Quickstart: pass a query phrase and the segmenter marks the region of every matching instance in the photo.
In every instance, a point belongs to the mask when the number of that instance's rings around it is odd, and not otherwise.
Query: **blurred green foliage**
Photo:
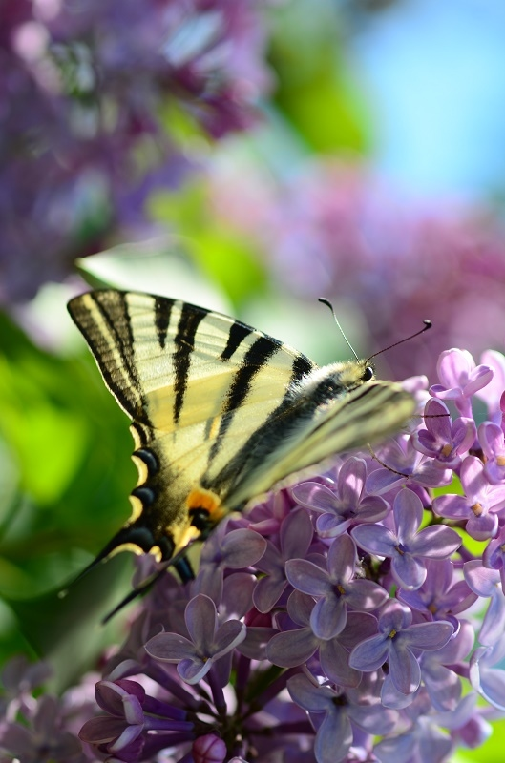
[[[72,631],[79,632],[81,647],[77,654],[89,659],[94,652],[93,643],[103,643],[104,633],[95,626],[123,589],[121,582],[125,559],[109,566],[105,565],[73,588],[65,599],[58,598],[58,593],[94,556],[99,549],[129,516],[128,491],[136,482],[136,470],[129,457],[133,448],[126,420],[105,388],[85,345],[76,359],[61,359],[39,349],[6,316],[0,316],[0,394],[3,402],[0,420],[0,447],[4,456],[0,463],[0,484],[2,488],[0,554],[0,594],[6,605],[0,612],[0,661],[10,654],[27,648],[38,656],[50,654],[56,647],[72,643]],[[77,671],[79,659],[74,655],[70,664]]]

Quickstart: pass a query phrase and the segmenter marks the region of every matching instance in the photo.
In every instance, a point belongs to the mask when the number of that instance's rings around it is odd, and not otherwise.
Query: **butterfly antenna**
[[[405,342],[409,341],[430,329],[432,327],[432,323],[430,319],[426,319],[422,322],[425,324],[424,327],[410,336],[399,340],[375,353],[367,359],[367,362],[381,354]]]
[[[326,298],[320,298],[317,300],[324,304],[329,308],[338,327],[344,339],[355,358],[359,361],[359,358],[357,354],[348,339],[342,327],[335,314],[332,304]]]

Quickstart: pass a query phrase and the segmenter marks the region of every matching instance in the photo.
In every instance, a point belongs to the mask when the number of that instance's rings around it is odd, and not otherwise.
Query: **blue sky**
[[[452,195],[473,198],[485,197],[505,189],[505,2],[501,0],[404,0],[389,9],[372,15],[370,24],[351,43],[351,64],[365,91],[375,122],[377,169],[404,191],[415,196]]]

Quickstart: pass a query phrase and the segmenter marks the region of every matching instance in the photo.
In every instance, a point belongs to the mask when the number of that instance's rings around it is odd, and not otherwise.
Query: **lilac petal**
[[[347,592],[347,605],[359,610],[367,610],[380,608],[389,599],[389,592],[381,586],[366,579],[358,578],[347,584],[346,592]]]
[[[481,461],[477,458],[473,456],[468,456],[462,463],[460,471],[460,479],[468,498],[469,502],[473,503],[476,496],[487,488],[488,484],[484,474],[484,467]]]
[[[454,494],[446,494],[435,498],[432,505],[433,511],[436,515],[447,518],[454,519],[467,519],[471,511],[468,500],[465,496]]]
[[[177,665],[177,670],[182,680],[191,685],[197,684],[208,672],[211,668],[213,664],[212,660],[205,660],[199,659],[191,660],[183,660]]]
[[[488,366],[481,364],[472,371],[468,382],[464,388],[464,393],[466,397],[470,397],[491,382],[494,376],[494,370]]]
[[[314,748],[315,757],[318,763],[338,763],[346,759],[349,748],[352,742],[353,735],[350,723],[347,714],[343,708],[335,708],[332,713],[328,713],[317,733]]]
[[[486,646],[490,646],[497,642],[500,637],[505,631],[505,597],[501,591],[495,593],[492,597],[479,634],[479,641]]]
[[[242,568],[254,565],[261,559],[265,550],[266,542],[264,538],[257,532],[248,528],[241,528],[229,532],[224,538],[221,544],[221,548],[223,559],[223,566],[234,568]]]
[[[413,538],[410,545],[411,553],[418,556],[427,557],[434,559],[447,559],[461,544],[461,538],[452,528],[441,526],[424,528]]]
[[[459,387],[466,383],[472,371],[475,367],[475,363],[471,353],[466,350],[461,350],[457,348],[452,349],[441,353],[437,362],[437,374],[441,382],[446,388]]]
[[[192,599],[188,603],[185,610],[184,617],[187,629],[196,648],[200,651],[204,653],[213,640],[217,624],[217,614],[216,607],[212,599],[203,594],[198,594]]]
[[[412,621],[412,613],[409,608],[402,605],[397,601],[392,599],[385,606],[379,619],[379,624],[380,630],[384,633],[389,633],[393,631],[397,632],[401,630],[409,627]]]
[[[293,510],[285,519],[282,524],[280,534],[280,540],[283,553],[283,557],[285,560],[299,557],[303,559],[312,540],[313,532],[312,522],[306,510],[302,508]]]
[[[146,643],[145,648],[148,653],[156,659],[163,660],[170,662],[177,662],[184,659],[195,659],[198,655],[197,650],[191,641],[178,634],[162,632],[153,637]]]
[[[473,560],[465,564],[463,568],[465,579],[470,587],[478,596],[487,597],[493,596],[499,584],[500,578],[499,573],[495,569],[484,567],[479,560]]]
[[[286,684],[286,687],[293,701],[305,710],[309,712],[326,712],[331,709],[335,695],[333,691],[325,687],[316,685],[303,673],[299,673],[289,678]]]
[[[488,350],[482,353],[481,362],[487,366],[493,368],[494,372],[493,380],[483,389],[479,391],[478,397],[486,402],[488,406],[493,410],[497,408],[497,402],[500,398],[500,396],[505,388],[505,359],[502,353],[492,350]]]
[[[467,523],[466,528],[469,535],[476,540],[481,541],[487,540],[495,536],[498,529],[498,517],[494,512],[480,515],[479,517],[471,516]]]
[[[359,525],[351,529],[351,535],[357,544],[369,552],[381,556],[392,556],[395,552],[397,541],[392,532],[387,527],[372,525]]]
[[[349,664],[353,669],[370,671],[377,670],[384,664],[388,657],[390,642],[389,635],[382,633],[366,639],[356,646],[351,653],[349,657]]]
[[[335,494],[326,486],[317,483],[307,482],[293,487],[291,491],[296,501],[308,508],[316,511],[334,514],[343,513],[343,510],[336,498]]]
[[[344,598],[331,597],[320,599],[316,604],[310,616],[310,626],[314,634],[319,638],[325,640],[332,638],[342,631],[345,627],[347,622],[347,608]]]
[[[452,401],[456,401],[462,398],[462,394],[461,390],[458,387],[447,389],[442,385],[438,384],[435,384],[430,387],[430,394],[435,397],[442,400]]]
[[[354,573],[357,560],[357,556],[356,547],[350,535],[344,534],[335,539],[328,550],[327,557],[327,567],[330,579],[333,584],[341,583],[350,580]]]
[[[318,647],[318,640],[309,628],[303,628],[296,630],[284,631],[273,636],[268,643],[266,652],[268,660],[273,664],[281,667],[288,668],[299,666],[308,660]]]
[[[268,644],[272,637],[278,633],[275,628],[247,626],[244,640],[237,646],[239,652],[250,659],[259,660],[266,660],[266,649]]]
[[[493,649],[488,647],[475,650],[472,659],[470,673],[470,677],[472,685],[480,694],[496,708],[505,712],[505,670],[491,667],[486,664],[493,653]]]
[[[325,595],[330,588],[327,572],[311,562],[303,559],[293,559],[285,563],[285,570],[286,578],[293,587],[305,593],[314,596],[319,595]]]
[[[352,650],[357,645],[365,639],[377,634],[378,624],[376,617],[369,613],[359,612],[348,612],[347,624],[345,630],[338,636],[338,642],[348,649]]]
[[[365,460],[351,456],[342,466],[338,478],[338,486],[341,503],[350,507],[355,506],[359,503],[363,491],[367,473],[367,466]]]
[[[351,720],[364,731],[374,735],[382,735],[390,733],[394,729],[398,722],[398,718],[397,714],[384,709],[379,702],[375,704],[350,705],[348,710]]]
[[[233,649],[244,640],[246,633],[246,626],[238,620],[229,620],[220,627],[215,635],[212,652],[215,660],[227,652]]]
[[[259,580],[253,592],[253,602],[255,607],[261,612],[265,613],[270,611],[280,598],[286,586],[286,581],[283,577],[277,577],[273,575],[269,575]]]
[[[390,508],[388,502],[380,496],[369,496],[361,502],[358,513],[356,518],[360,523],[365,522],[377,522],[383,519],[388,513]]]
[[[454,423],[452,430],[452,436],[454,448],[458,454],[460,454],[468,451],[474,442],[476,435],[476,429],[473,420],[466,418],[458,418]]]
[[[342,518],[340,515],[335,516],[329,513],[324,513],[326,514],[319,515],[316,521],[316,528],[318,535],[322,538],[332,538],[337,536],[346,532],[350,524],[350,520]]]
[[[392,710],[402,710],[410,706],[413,702],[415,696],[415,692],[403,692],[396,688],[390,674],[386,675],[382,686],[380,695],[381,703],[383,706]]]
[[[415,558],[409,553],[395,555],[392,560],[391,570],[397,582],[402,586],[408,589],[416,589],[421,587],[425,581],[427,574],[426,566],[423,562]]]
[[[87,720],[79,732],[79,737],[82,741],[94,744],[106,744],[111,742],[118,738],[125,728],[125,721],[122,719],[101,716]],[[31,742],[31,738],[27,730],[23,728],[22,732],[27,735],[27,740],[30,742],[29,751],[32,747]],[[6,741],[2,736],[2,742]]]
[[[414,759],[414,755],[417,747],[417,740],[412,732],[405,732],[407,733],[398,734],[392,737],[381,740],[378,744],[374,745],[374,753],[380,763],[390,763],[392,760],[395,763],[408,763]]]
[[[257,582],[255,575],[244,572],[237,572],[231,574],[223,580],[222,598],[220,606],[220,619],[239,619],[245,615],[248,610],[252,608],[252,594]]]
[[[339,642],[337,638],[323,642],[320,646],[320,661],[322,670],[328,679],[339,686],[347,688],[356,688],[362,680],[362,672],[351,668],[348,663],[348,652]]]
[[[402,631],[402,640],[411,648],[417,648],[425,650],[438,650],[445,646],[449,641],[453,633],[452,625],[448,622],[444,621],[434,621],[436,622],[421,623],[410,626],[407,631]]]
[[[381,494],[393,487],[406,481],[407,476],[399,475],[387,468],[383,467],[375,470],[367,477],[366,489],[368,493]]]
[[[423,507],[420,499],[411,489],[405,488],[398,493],[393,502],[393,515],[399,543],[404,544],[409,544],[411,539],[415,534],[422,523],[423,515]]]
[[[417,660],[407,646],[403,645],[396,647],[396,643],[393,638],[393,647],[389,652],[389,675],[394,686],[397,690],[404,694],[410,694],[419,687],[421,679],[421,671]]]
[[[310,615],[314,605],[314,599],[308,595],[295,589],[291,593],[287,602],[287,612],[292,621],[301,626],[305,627],[309,627]]]
[[[451,417],[449,409],[444,403],[437,399],[430,399],[425,408],[425,424],[428,431],[437,442],[451,442],[452,438],[452,434]]]

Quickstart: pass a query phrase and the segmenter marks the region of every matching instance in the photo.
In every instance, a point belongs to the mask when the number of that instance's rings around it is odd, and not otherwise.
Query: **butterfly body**
[[[135,445],[133,457],[138,469],[138,483],[131,495],[133,516],[96,558],[95,563],[122,547],[155,554],[161,560],[170,560],[195,538],[204,537],[229,512],[241,508],[282,481],[291,481],[341,451],[383,438],[405,423],[415,407],[411,396],[399,384],[375,381],[368,361],[355,361],[319,367],[298,351],[241,322],[186,302],[137,293],[105,290],[87,293],[69,302],[69,311],[90,346],[106,384],[130,419]]]

